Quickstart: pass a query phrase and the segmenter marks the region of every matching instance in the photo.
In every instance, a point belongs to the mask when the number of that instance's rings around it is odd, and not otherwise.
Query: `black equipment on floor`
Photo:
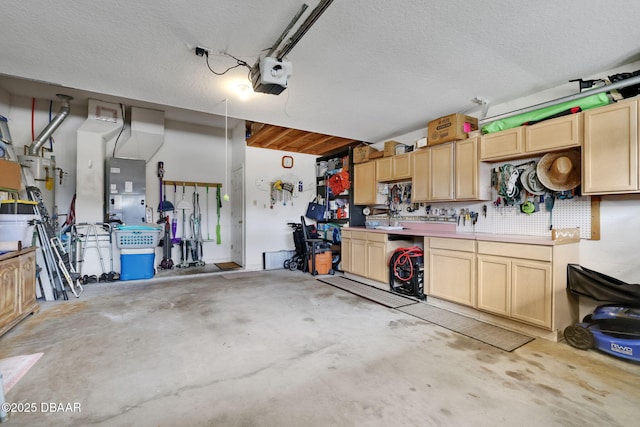
[[[284,268],[292,271],[296,270],[309,271],[309,259],[311,256],[313,272],[316,273],[315,264],[315,254],[326,252],[331,250],[331,243],[319,237],[315,225],[307,225],[303,217],[301,217],[301,223],[287,223],[293,230],[293,238],[296,252],[294,256],[284,261]]]
[[[303,269],[305,271],[309,270],[308,265],[309,258],[311,258],[311,267],[310,271],[312,275],[318,275],[318,270],[316,267],[316,254],[318,254],[331,251],[331,242],[325,240],[319,237],[318,232],[313,233],[310,232],[306,225],[305,217],[301,216],[302,231],[304,235],[304,241],[306,246],[305,261],[305,265]],[[333,267],[329,271],[330,274],[334,274]]]
[[[160,268],[165,269],[173,269],[174,265],[172,258],[171,250],[173,246],[171,237],[170,232],[171,226],[169,220],[169,216],[163,216],[158,223],[164,223],[164,234],[159,244],[163,249],[163,258],[160,264]]]
[[[414,297],[422,300],[426,299],[424,292],[424,255],[423,250],[419,247],[415,246],[413,247],[396,249],[390,258],[389,265],[389,283],[391,292]]]

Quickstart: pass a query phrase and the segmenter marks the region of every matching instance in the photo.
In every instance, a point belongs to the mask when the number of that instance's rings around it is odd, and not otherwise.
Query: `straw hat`
[[[536,170],[538,179],[548,189],[556,191],[564,191],[572,189],[578,186],[581,181],[581,156],[579,151],[571,151],[549,153],[543,156],[539,162]]]
[[[545,188],[538,178],[536,170],[537,168],[535,163],[534,163],[521,173],[520,177],[521,183],[525,190],[529,193],[533,195],[542,195],[546,192]]]

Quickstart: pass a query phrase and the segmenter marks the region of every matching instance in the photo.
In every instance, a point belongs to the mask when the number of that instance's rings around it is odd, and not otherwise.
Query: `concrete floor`
[[[0,339],[0,358],[43,351],[44,355],[7,395],[7,402],[32,402],[81,403],[80,413],[12,413],[7,426],[77,425],[132,426],[392,426],[635,426],[640,415],[640,365],[593,351],[583,352],[564,344],[537,340],[509,353],[369,301],[317,281],[308,274],[281,270],[249,274],[233,273],[87,285],[80,299],[41,304],[41,312],[28,318]]]

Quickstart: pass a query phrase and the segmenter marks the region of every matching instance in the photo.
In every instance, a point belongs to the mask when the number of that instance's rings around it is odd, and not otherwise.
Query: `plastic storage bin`
[[[38,204],[34,201],[22,200],[2,200],[0,203],[0,214],[10,214],[33,215],[34,213],[34,207]]]
[[[144,248],[142,249],[122,249],[121,252],[120,259],[121,267],[120,280],[125,281],[129,280],[148,279],[153,277],[155,273],[154,263],[155,261],[155,248]]]
[[[159,237],[162,231],[162,227],[142,226],[119,226],[114,232],[116,239],[116,244],[118,248],[123,249],[146,248],[153,248],[158,245]]]
[[[328,274],[332,268],[332,255],[331,251],[327,251],[327,252],[316,254],[315,259],[316,257],[315,267],[318,274]],[[312,272],[312,261],[310,256],[309,259],[309,272]]]
[[[0,241],[22,241],[23,247],[31,246],[33,238],[34,225],[29,225],[29,221],[37,219],[37,215],[15,214],[0,214]]]

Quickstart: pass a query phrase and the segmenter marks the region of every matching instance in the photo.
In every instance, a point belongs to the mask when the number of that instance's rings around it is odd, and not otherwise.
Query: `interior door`
[[[242,266],[245,266],[244,257],[244,234],[245,229],[244,218],[245,214],[244,195],[245,191],[244,182],[244,164],[232,172],[231,183],[231,234],[230,238],[231,242],[231,260]]]

